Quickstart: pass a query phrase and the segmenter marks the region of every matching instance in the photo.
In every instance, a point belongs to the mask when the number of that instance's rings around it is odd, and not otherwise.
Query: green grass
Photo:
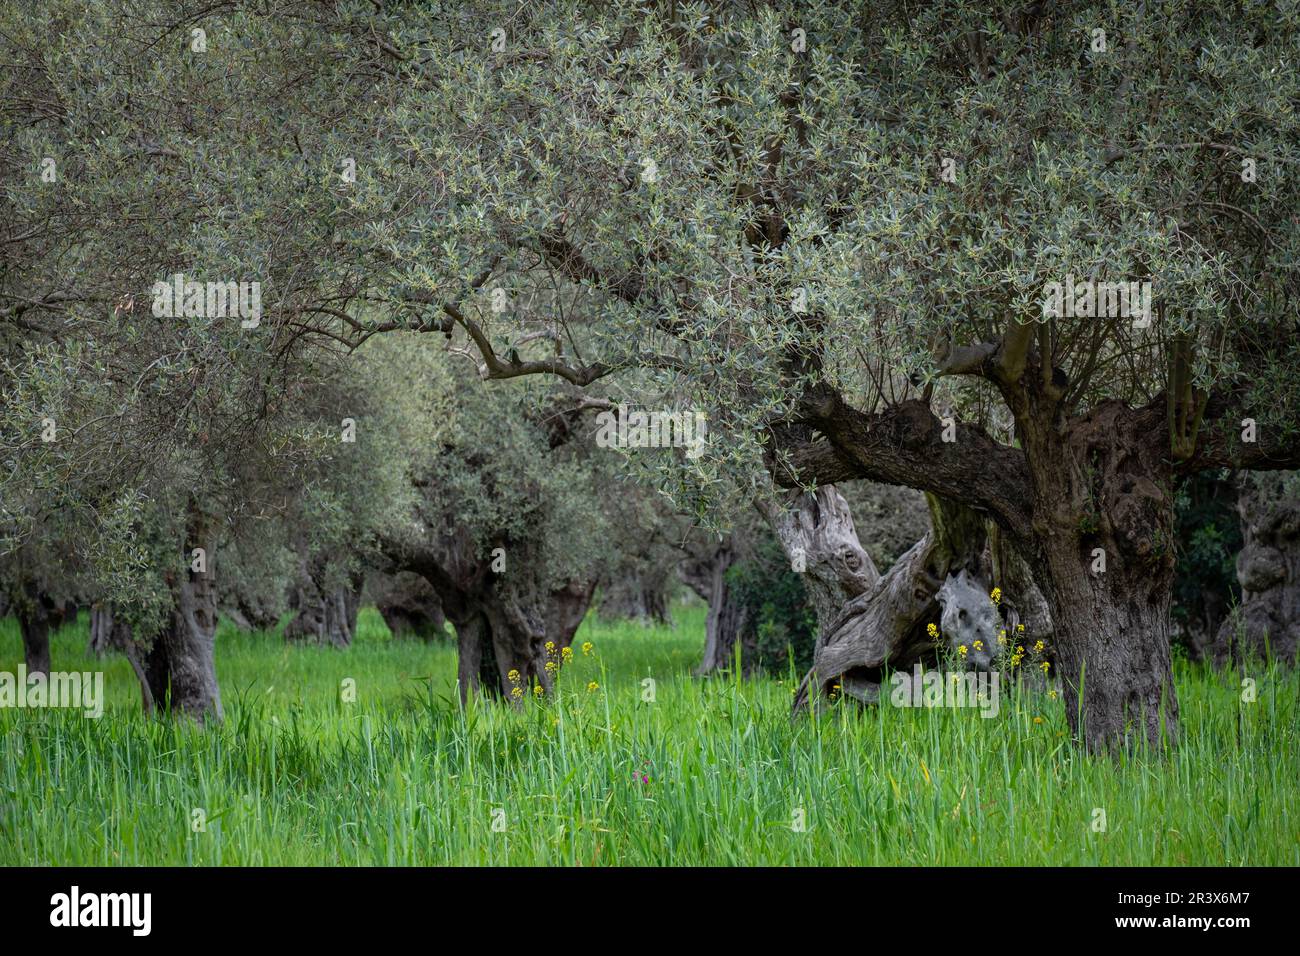
[[[87,657],[85,620],[58,633],[52,646],[56,670],[104,670],[109,703],[103,719],[87,720],[77,712],[0,709],[0,864],[171,865],[348,864],[1189,864],[1222,865],[1300,864],[1298,703],[1300,674],[1260,669],[1256,702],[1240,702],[1241,675],[1178,664],[1183,742],[1171,757],[1088,758],[1069,745],[1061,704],[1037,695],[1006,701],[997,719],[982,719],[976,710],[832,709],[818,719],[790,720],[791,680],[693,679],[689,673],[702,648],[703,610],[678,609],[676,630],[587,622],[577,640],[596,645],[564,670],[558,698],[515,710],[496,704],[459,709],[452,691],[454,649],[392,640],[374,610],[363,611],[358,644],[348,651],[286,646],[272,635],[219,634],[217,655],[227,721],[213,730],[141,717],[135,680],[124,660]],[[22,648],[13,621],[0,622],[0,670],[15,671]],[[356,680],[357,703],[339,703],[343,679]],[[657,681],[655,702],[642,701],[642,678]],[[1094,807],[1106,811],[1106,832],[1093,832]],[[191,828],[195,808],[206,812],[206,832]],[[805,812],[806,832],[791,829],[796,807]],[[495,808],[504,810],[505,832],[491,829]]]

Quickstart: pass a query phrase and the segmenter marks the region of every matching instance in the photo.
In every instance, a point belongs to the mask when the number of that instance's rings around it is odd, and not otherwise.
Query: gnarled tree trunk
[[[1300,475],[1291,472],[1243,474],[1240,479],[1238,505],[1244,544],[1237,558],[1237,575],[1243,591],[1241,606],[1222,623],[1212,648],[1213,661],[1219,665],[1252,657],[1264,659],[1270,656],[1295,663],[1300,645]]]
[[[1172,674],[1170,613],[1175,572],[1173,475],[1165,442],[1164,423],[1154,410],[1137,415],[1120,403],[1110,401],[1074,422],[1063,444],[1034,430],[1051,426],[1039,422],[1025,432],[1033,491],[1033,536],[1024,553],[1047,602],[1054,631],[1055,652],[1068,724],[1090,751],[1106,751],[1139,743],[1157,747],[1176,741],[1178,708]]]
[[[824,485],[814,493],[796,492],[779,504],[765,498],[759,499],[757,505],[778,538],[794,570],[803,575],[805,589],[814,607],[819,623],[828,623],[838,615],[845,604],[873,588],[879,581],[880,575],[870,557],[860,543],[848,503],[833,485]]]
[[[387,540],[383,546],[394,568],[418,573],[432,586],[448,619],[454,624],[457,636],[459,693],[464,702],[474,690],[515,701],[539,688],[546,694],[553,688],[554,672],[546,668],[548,663],[560,664],[562,648],[569,644],[590,602],[596,581],[570,581],[553,591],[544,584],[545,571],[528,543],[502,540],[488,551],[504,554],[502,566],[482,555],[462,528],[452,527],[415,546]],[[551,652],[545,647],[548,642],[555,644]]]
[[[574,636],[589,610],[597,585],[595,580],[572,579],[560,587],[551,591],[548,597],[545,615],[545,631],[549,640],[553,640],[560,649],[571,646]]]
[[[928,495],[933,528],[882,576],[838,606],[828,600],[819,612],[819,636],[813,666],[795,694],[794,711],[799,712],[838,687],[843,693],[869,704],[878,700],[885,667],[904,670],[933,654],[935,644],[925,627],[938,618],[940,610],[936,597],[946,578],[963,570],[978,571],[985,540],[983,520],[968,508]],[[845,555],[848,536],[856,543],[850,518],[836,517],[840,532],[821,536],[821,540],[841,542],[826,563],[833,570],[837,564],[834,554]],[[823,583],[838,579],[847,592],[870,579],[866,575],[845,575],[841,572],[821,575]],[[848,510],[839,506],[820,509],[823,514],[837,515]]]
[[[214,554],[211,520],[192,510],[187,522],[184,572],[169,574],[173,599],[172,614],[147,650],[132,662],[142,679],[142,690],[146,711],[159,710],[166,713],[181,713],[201,723],[223,720],[223,711],[214,658],[215,632],[217,621],[216,592],[211,561]],[[193,571],[190,560],[192,549],[202,547],[208,557],[206,569],[200,572]],[[141,654],[138,648],[130,651],[128,656]]]
[[[297,615],[285,626],[284,635],[285,641],[301,641],[343,648],[349,647],[355,638],[357,619],[364,579],[360,573],[352,573],[344,584],[328,584],[329,568],[326,559],[318,556],[309,558],[304,554],[300,557],[298,573],[289,603]]]
[[[637,621],[646,625],[671,623],[668,592],[663,582],[647,580],[634,574],[624,579],[613,582],[606,587],[599,604],[599,612],[602,617]]]
[[[450,638],[441,601],[433,587],[420,575],[409,572],[400,572],[394,575],[383,575],[375,582],[375,604],[394,637],[413,637],[428,642]]]

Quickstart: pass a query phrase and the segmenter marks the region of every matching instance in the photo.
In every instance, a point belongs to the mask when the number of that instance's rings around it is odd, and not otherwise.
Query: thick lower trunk
[[[19,614],[19,622],[24,649],[25,663],[28,674],[39,673],[48,675],[51,664],[49,639],[50,625],[48,618],[38,610],[32,614]]]
[[[37,584],[34,579],[22,576],[21,585],[13,595],[10,611],[17,617],[22,641],[27,672],[48,674],[50,669],[50,657],[49,634],[63,623],[65,615],[65,605],[56,601]]]
[[[1027,448],[1033,486],[1032,534],[1019,543],[1046,600],[1054,632],[1054,653],[1067,719],[1079,742],[1094,753],[1144,746],[1159,748],[1176,742],[1178,713],[1171,658],[1171,609],[1175,575],[1175,493],[1165,421],[1152,411],[1135,412],[1119,402],[1103,402],[1069,425],[1063,435],[1044,419],[1029,417],[1022,423],[1021,437]]]
[[[606,588],[600,603],[599,612],[602,617],[614,619],[634,620],[648,626],[656,624],[671,624],[668,592],[664,584],[652,584],[635,576],[626,580],[615,583]]]
[[[202,548],[209,557],[214,554],[210,521],[196,509],[190,511],[186,529],[185,569],[171,576],[172,611],[169,619],[146,650],[128,639],[125,650],[142,683],[142,696],[146,712],[156,710],[169,714],[183,714],[200,723],[223,720],[223,711],[214,658],[217,617],[217,593],[211,564],[202,571],[194,571],[189,563],[193,548]]]
[[[477,604],[470,615],[455,621],[458,649],[458,683],[462,703],[475,691],[519,702],[540,687],[543,693],[549,693],[553,685],[553,674],[545,668],[548,661],[559,662],[559,653],[549,654],[545,648],[546,637],[541,621],[532,619],[498,601],[487,600]]]
[[[1043,579],[1054,626],[1056,669],[1061,680],[1068,724],[1090,751],[1100,752],[1142,741],[1156,748],[1176,741],[1178,709],[1173,680],[1170,648],[1172,583],[1165,574],[1125,574],[1118,568],[1096,573],[1074,551],[1050,555]]]
[[[279,621],[279,615],[271,608],[250,600],[237,597],[219,606],[220,616],[224,617],[239,630],[246,632],[260,631],[269,632],[275,629]]]
[[[178,583],[173,585],[174,605],[171,617],[143,657],[142,664],[147,693],[145,697],[146,708],[156,708],[165,713],[183,714],[201,723],[224,718],[214,659],[216,616],[215,596],[210,577],[205,573],[186,572]]]
[[[105,605],[94,605],[91,610],[88,648],[88,652],[100,656],[108,652],[113,647],[112,642],[114,622],[111,609]]]
[[[589,606],[595,587],[595,581],[570,581],[557,590],[550,590],[544,563],[527,545],[503,538],[493,543],[510,555],[508,566],[498,568],[462,529],[432,539],[423,547],[387,543],[393,570],[418,573],[434,591],[442,610],[455,626],[458,649],[458,683],[461,700],[466,702],[473,691],[518,702],[525,696],[551,692],[556,673],[563,663],[563,649],[569,645]]]

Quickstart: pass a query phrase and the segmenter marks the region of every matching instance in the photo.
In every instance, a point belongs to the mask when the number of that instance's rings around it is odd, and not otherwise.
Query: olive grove
[[[603,522],[633,501],[603,476],[621,462],[696,525],[722,531],[756,510],[803,576],[819,634],[803,702],[833,682],[869,700],[884,668],[914,660],[943,601],[985,615],[984,585],[998,584],[1051,634],[1065,714],[1090,749],[1177,740],[1178,708],[1170,665],[1179,483],[1208,470],[1300,468],[1297,293],[1300,13],[1285,4],[1072,2],[1023,4],[383,3],[48,4],[6,29],[3,268],[5,535],[22,542],[56,519],[101,599],[135,607],[137,631],[161,634],[139,663],[147,700],[168,685],[187,710],[220,712],[210,647],[217,596],[193,556],[264,518],[299,566],[296,605],[306,630],[337,644],[360,584],[349,551],[429,581],[460,642],[462,694],[477,684],[510,694],[512,671],[546,689],[544,640],[575,628],[614,556],[599,549]],[[875,566],[839,486],[865,480],[926,492],[931,527],[887,569]],[[610,453],[596,445],[594,415],[624,406],[699,412],[708,424],[705,446]],[[175,276],[260,284],[260,313],[158,315],[159,287]],[[709,587],[723,593],[716,552]]]

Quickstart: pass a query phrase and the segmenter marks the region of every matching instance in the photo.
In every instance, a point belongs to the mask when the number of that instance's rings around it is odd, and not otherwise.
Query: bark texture
[[[866,704],[878,701],[885,668],[906,669],[933,656],[934,643],[925,626],[938,620],[942,610],[937,596],[949,577],[978,572],[985,535],[982,520],[973,511],[951,502],[928,495],[933,528],[868,588],[830,611],[822,621],[813,666],[796,691],[793,707],[796,713],[839,691]],[[954,618],[961,609],[957,603],[974,590],[967,588],[952,592],[951,605]],[[981,605],[977,602],[965,610],[973,616]]]
[[[49,674],[51,663],[49,638],[51,631],[61,626],[67,615],[69,605],[56,600],[31,578],[23,576],[17,593],[11,596],[10,610],[17,618],[24,650],[25,665],[28,673],[38,673]],[[70,607],[75,617],[75,606]]]
[[[1073,730],[1091,751],[1109,750],[1139,744],[1160,747],[1176,740],[1178,708],[1172,677],[1170,613],[1174,578],[1174,480],[1167,447],[1150,439],[1161,432],[1162,421],[1153,414],[1136,417],[1120,402],[1101,404],[1069,430],[1066,443],[1049,441],[1043,434],[1027,437],[1028,446],[1042,450],[1033,470],[1034,536],[1028,558],[1049,608],[1067,718]]]
[[[184,571],[169,575],[173,606],[169,619],[147,649],[128,639],[124,648],[141,682],[144,711],[187,716],[201,724],[224,719],[214,657],[215,633],[217,620],[216,591],[211,563],[204,572],[194,572],[188,562]],[[209,556],[214,554],[211,519],[193,510],[188,518],[183,556],[186,563],[193,548],[202,547]]]
[[[597,586],[596,580],[571,579],[562,586],[551,591],[547,602],[545,631],[549,640],[553,640],[559,648],[570,647],[578,629],[590,608]]]
[[[736,648],[744,633],[747,614],[727,580],[727,572],[737,558],[737,543],[732,536],[697,553],[680,566],[681,579],[708,604],[705,647],[700,665],[694,671],[698,677],[716,672],[729,670],[735,662]],[[741,667],[744,671],[753,655],[741,647]]]
[[[600,600],[599,611],[601,617],[637,621],[647,626],[658,624],[663,625],[671,623],[667,582],[631,573],[621,580],[611,583],[605,590]]]
[[[330,580],[328,562],[322,557],[301,558],[289,602],[290,608],[296,612],[295,617],[285,626],[284,640],[314,643],[340,648],[349,647],[355,638],[357,619],[364,580],[360,574],[351,574],[343,584],[334,583]]]
[[[18,616],[26,666],[28,673],[43,673],[48,675],[51,664],[49,638],[50,628],[50,618],[39,605],[32,609],[22,609]]]
[[[374,603],[395,638],[414,638],[427,642],[451,639],[439,595],[424,578],[411,572],[401,572],[395,575],[382,575],[374,584]]]
[[[815,439],[796,428],[776,435],[782,463],[773,460],[774,475],[789,483],[787,464],[805,480],[838,481],[856,476],[904,484],[968,503],[1009,535],[1039,585],[1051,619],[1064,708],[1075,736],[1094,752],[1142,744],[1160,747],[1175,741],[1178,709],[1172,680],[1169,613],[1173,587],[1173,486],[1180,475],[1227,465],[1278,468],[1292,461],[1296,450],[1236,442],[1236,430],[1210,425],[1229,413],[1230,404],[1207,402],[1181,387],[1137,409],[1120,401],[1101,401],[1081,414],[1068,411],[1069,384],[1032,349],[1035,327],[1012,324],[1002,342],[967,349],[961,362],[945,361],[954,374],[983,374],[1000,391],[1014,418],[1016,445],[994,439],[985,429],[936,416],[926,399],[901,401],[873,414],[858,412],[827,386],[812,387],[800,403],[803,420],[817,428]]]
[[[1243,592],[1241,605],[1220,627],[1211,652],[1216,664],[1272,657],[1295,664],[1300,643],[1300,477],[1295,473],[1245,474],[1240,479],[1238,506],[1244,544],[1237,558],[1237,576]]]

